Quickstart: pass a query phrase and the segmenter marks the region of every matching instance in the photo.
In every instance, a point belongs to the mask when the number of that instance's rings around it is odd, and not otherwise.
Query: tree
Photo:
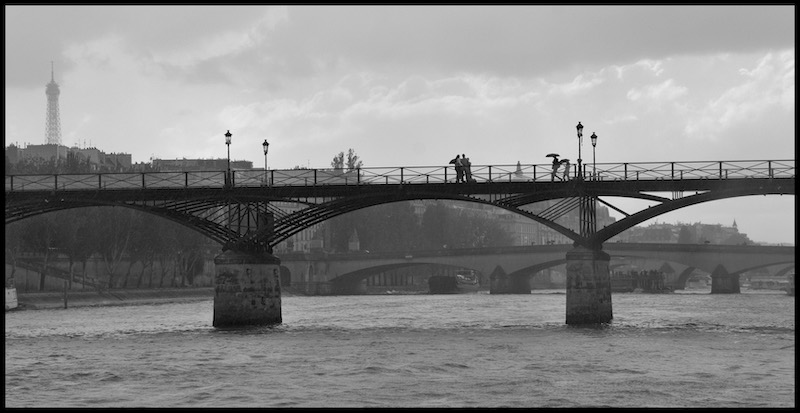
[[[64,243],[59,240],[60,235],[58,231],[59,227],[55,214],[51,213],[30,218],[28,222],[25,222],[25,228],[22,232],[22,242],[26,250],[35,252],[43,255],[44,259],[43,264],[45,269],[51,256],[57,254],[57,246]],[[46,270],[40,275],[39,290],[44,290],[45,284]]]
[[[86,262],[93,252],[92,243],[86,238],[91,228],[91,209],[83,208],[78,208],[72,210],[58,211],[56,221],[61,228],[63,235],[60,239],[61,244],[58,247],[60,251],[67,255],[69,262],[69,270],[70,276],[69,285],[71,289],[73,280],[74,282],[73,269],[75,262],[83,263],[83,280],[85,283],[85,270]]]
[[[352,171],[362,167],[362,162],[356,154],[354,150],[351,148],[348,149],[346,161],[344,152],[341,152],[332,159],[331,166],[336,170],[342,170],[346,168],[346,172]]]
[[[678,238],[677,243],[682,244],[691,244],[695,243],[694,236],[687,226],[681,226]]]
[[[752,241],[745,235],[737,232],[731,235],[721,243],[724,245],[743,245],[752,244]]]
[[[115,288],[114,277],[118,266],[127,254],[128,245],[131,238],[131,231],[137,218],[135,211],[125,208],[110,208],[105,207],[99,208],[95,222],[97,228],[98,228],[93,239],[95,243],[95,250],[99,252],[105,262],[108,278],[108,288]]]
[[[422,242],[426,249],[435,249],[444,248],[450,246],[447,242],[446,229],[450,215],[447,207],[440,202],[426,208],[422,218],[421,230]]]

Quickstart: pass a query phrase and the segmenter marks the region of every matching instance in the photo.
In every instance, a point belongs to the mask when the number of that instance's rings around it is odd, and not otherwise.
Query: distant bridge
[[[353,291],[357,284],[371,275],[396,269],[431,264],[476,270],[487,277],[500,265],[509,277],[527,277],[543,270],[565,264],[565,256],[574,246],[561,245],[459,249],[448,249],[433,251],[418,251],[405,253],[287,254],[282,256],[281,265],[291,278],[291,283],[329,283],[340,286],[337,291]],[[645,259],[659,262],[676,263],[686,267],[679,273],[670,275],[668,283],[677,288],[682,288],[693,271],[697,269],[711,274],[721,264],[731,276],[761,268],[774,266],[793,267],[795,263],[795,246],[777,246],[689,244],[607,243],[602,249],[611,256],[612,263],[628,258]]]

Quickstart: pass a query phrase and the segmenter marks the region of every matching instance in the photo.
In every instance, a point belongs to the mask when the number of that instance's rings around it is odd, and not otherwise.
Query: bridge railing
[[[715,179],[766,178],[795,178],[795,160],[760,160],[755,161],[721,161],[606,163],[583,166],[585,180],[609,181]],[[456,178],[454,165],[441,166],[382,167],[364,168],[348,171],[333,169],[253,170],[232,171],[232,185],[238,187],[352,185],[410,184],[454,183]],[[226,171],[188,171],[184,172],[158,172],[36,175],[5,175],[5,191],[101,190],[163,188],[223,188],[226,184]],[[548,182],[552,180],[550,164],[528,165],[517,164],[513,165],[472,165],[471,177],[476,183],[497,182]],[[577,171],[571,171],[571,180],[577,176]],[[558,170],[558,176],[562,176],[564,170]]]
[[[587,168],[587,179],[602,180],[654,180],[715,179],[760,178],[793,178],[795,174],[795,160],[779,160],[777,161],[733,161],[697,162],[652,162],[616,164],[606,165],[602,164],[595,170]]]

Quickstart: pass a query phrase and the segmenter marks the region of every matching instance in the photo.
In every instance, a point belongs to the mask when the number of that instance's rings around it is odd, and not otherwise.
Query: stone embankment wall
[[[177,302],[186,302],[202,300],[214,300],[214,289],[210,287],[204,288],[157,289],[139,290],[110,290],[101,292],[93,291],[67,291],[66,308],[94,306],[108,306],[154,304]],[[18,293],[19,310],[54,309],[65,307],[65,298],[63,292],[38,292],[34,293]]]
[[[214,280],[214,264],[212,259],[204,262],[202,273],[190,277],[180,277],[168,263],[162,283],[161,267],[160,263],[154,263],[153,268],[147,268],[142,275],[141,288],[182,287],[212,287]],[[11,264],[7,262],[5,266],[5,278],[8,282],[13,272],[14,284],[19,292],[60,291],[64,289],[64,278],[53,275],[45,277],[44,287],[40,289],[40,272]],[[134,263],[132,267],[128,262],[123,261],[116,266],[115,271],[113,288],[121,288],[130,266],[130,274],[126,288],[136,288],[141,270],[142,263]],[[87,261],[86,274],[87,279],[94,280],[101,284],[104,288],[108,288],[108,271],[105,264],[102,260],[95,259]],[[83,275],[83,265],[75,264],[72,269],[73,279],[70,290],[79,290],[96,289],[90,281],[84,286],[81,282]],[[70,269],[68,260],[62,259],[48,261],[48,267],[56,267],[54,272],[68,273]]]

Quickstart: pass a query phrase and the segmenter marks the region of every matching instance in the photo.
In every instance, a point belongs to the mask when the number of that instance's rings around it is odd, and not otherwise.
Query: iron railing
[[[237,187],[360,185],[454,183],[456,175],[454,165],[442,166],[374,167],[347,171],[331,169],[251,170],[232,170],[231,185]],[[583,175],[585,180],[598,181],[684,180],[697,179],[786,178],[795,178],[795,160],[760,160],[756,161],[704,161],[615,163],[597,164],[591,169],[585,166]],[[224,188],[226,184],[226,171],[192,171],[185,172],[102,173],[96,174],[14,175],[5,175],[5,191],[102,190],[167,188]],[[560,178],[554,180],[550,163],[535,165],[472,165],[471,176],[477,183],[500,182],[561,182]],[[577,179],[579,171],[573,171],[569,179]],[[561,178],[563,171],[559,169],[556,175]]]

